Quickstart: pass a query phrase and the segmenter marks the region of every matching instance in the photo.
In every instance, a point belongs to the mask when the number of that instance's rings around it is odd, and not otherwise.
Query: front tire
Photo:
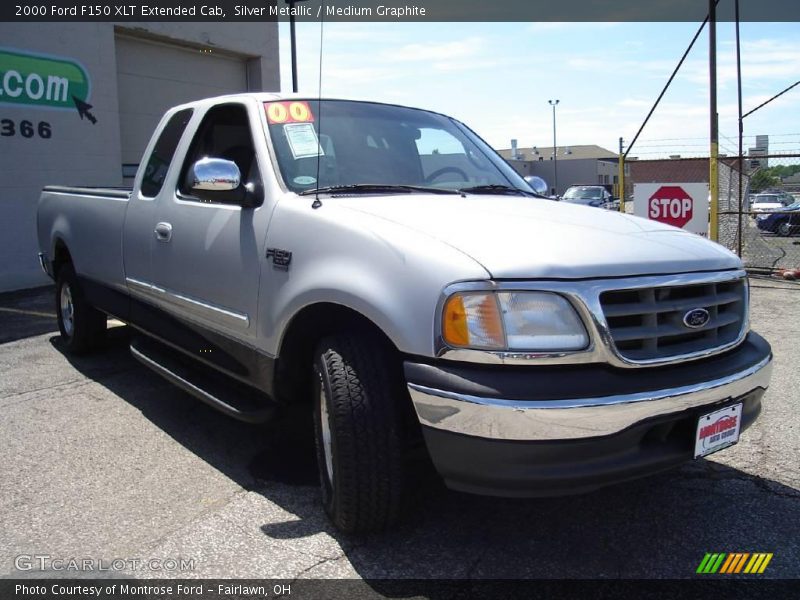
[[[314,365],[314,415],[316,444],[323,503],[327,513],[337,528],[350,534],[385,530],[395,521],[400,511],[403,485],[403,468],[401,422],[398,387],[391,376],[388,366],[390,358],[383,344],[373,337],[364,335],[339,335],[323,339],[316,349]]]
[[[73,267],[70,263],[59,269],[56,287],[56,310],[62,342],[68,351],[73,354],[82,354],[90,351],[100,346],[104,342],[107,326],[107,316],[89,304],[84,295]]]

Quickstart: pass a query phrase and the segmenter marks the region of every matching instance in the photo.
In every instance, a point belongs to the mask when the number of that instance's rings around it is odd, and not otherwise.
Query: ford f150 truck
[[[148,145],[132,190],[45,187],[37,210],[41,265],[55,280],[59,325],[65,348],[78,353],[99,347],[109,314],[133,326],[132,353],[138,360],[205,402],[234,417],[257,423],[294,410],[313,418],[323,503],[334,523],[344,531],[381,530],[396,520],[415,475],[408,457],[424,448],[444,482],[453,489],[488,495],[535,496],[578,493],[663,470],[734,444],[758,416],[771,373],[771,347],[748,326],[748,283],[740,261],[723,247],[682,230],[623,214],[546,201],[466,125],[442,114],[388,104],[246,93],[195,102],[168,110]]]

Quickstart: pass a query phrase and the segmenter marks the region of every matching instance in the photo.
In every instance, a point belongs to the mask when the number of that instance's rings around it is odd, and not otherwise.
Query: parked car
[[[792,195],[781,193],[761,193],[753,196],[751,203],[751,212],[757,213],[764,212],[770,212],[776,210],[782,210],[795,202]]]
[[[298,412],[314,428],[323,506],[336,526],[348,532],[386,529],[399,516],[406,492],[416,487],[414,467],[425,452],[448,487],[466,492],[504,496],[542,496],[580,493],[663,470],[728,447],[757,419],[772,370],[770,344],[749,328],[747,282],[741,260],[721,246],[680,229],[636,217],[536,199],[528,184],[470,128],[442,114],[387,104],[250,93],[197,101],[169,109],[152,136],[131,190],[52,186],[44,188],[38,205],[37,226],[42,268],[53,278],[62,349],[76,354],[101,347],[108,314],[132,325],[131,353],[144,365],[228,416],[255,423]],[[286,444],[283,453],[302,451]]]
[[[783,236],[788,236],[800,231],[800,202],[796,202],[779,211],[766,214],[761,214],[757,215],[756,220],[757,227],[762,231],[774,233]]]
[[[619,200],[613,197],[611,193],[602,185],[573,185],[568,188],[561,198],[562,201],[580,205],[610,209],[614,208],[614,201],[616,201],[616,209],[619,209]]]

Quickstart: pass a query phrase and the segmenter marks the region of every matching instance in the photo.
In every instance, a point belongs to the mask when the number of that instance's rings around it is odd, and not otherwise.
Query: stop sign
[[[662,186],[648,199],[648,214],[651,219],[678,227],[683,227],[692,219],[694,206],[693,198],[680,186]]]

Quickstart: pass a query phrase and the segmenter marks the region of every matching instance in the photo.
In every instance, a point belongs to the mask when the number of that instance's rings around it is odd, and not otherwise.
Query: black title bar
[[[733,579],[696,577],[692,579],[651,581],[643,580],[407,580],[320,580],[316,579],[288,580],[262,580],[78,579],[34,579],[0,580],[0,597],[4,600],[217,600],[230,599],[317,600],[323,598],[349,600],[369,600],[383,598],[450,600],[457,598],[488,600],[498,598],[505,600],[515,598],[556,600],[562,598],[657,599],[672,600],[685,596],[694,597],[756,600],[794,597],[798,584],[797,580]]]
[[[298,0],[290,5],[283,0],[109,0],[93,0],[92,4],[71,0],[4,0],[0,5],[0,21],[14,22],[95,21],[127,22],[132,21],[204,21],[235,22],[287,20],[292,9],[297,21],[369,22],[702,22],[708,11],[708,2],[703,0],[505,0],[498,2],[484,0]],[[741,21],[760,22],[800,22],[800,2],[783,0],[740,0]],[[734,21],[734,0],[718,0],[717,21]]]

